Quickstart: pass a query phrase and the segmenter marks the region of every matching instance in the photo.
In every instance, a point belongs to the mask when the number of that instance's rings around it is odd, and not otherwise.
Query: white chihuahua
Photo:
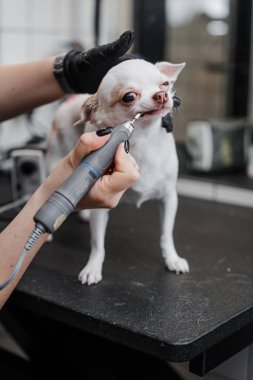
[[[116,126],[127,120],[132,120],[137,113],[142,113],[141,117],[135,124],[135,130],[131,139],[131,153],[140,167],[140,178],[124,195],[121,200],[137,204],[138,208],[143,202],[152,199],[159,199],[163,202],[162,225],[160,242],[163,258],[168,269],[177,273],[185,273],[190,271],[187,261],[183,258],[179,257],[174,246],[173,235],[174,222],[178,203],[176,186],[178,171],[178,162],[174,138],[171,133],[167,134],[165,129],[161,127],[161,118],[173,110],[173,85],[185,64],[173,64],[166,62],[161,62],[154,65],[144,60],[136,59],[123,62],[111,68],[102,81],[96,94],[86,97],[82,107],[80,123],[84,123],[86,132],[103,128]],[[95,209],[90,211],[91,245],[91,252],[88,262],[79,275],[80,283],[91,285],[99,282],[102,278],[102,269],[105,253],[104,242],[109,213],[108,209]]]

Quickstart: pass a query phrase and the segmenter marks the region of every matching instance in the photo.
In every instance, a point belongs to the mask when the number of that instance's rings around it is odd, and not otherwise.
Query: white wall
[[[62,51],[65,42],[69,41],[74,38],[78,38],[83,43],[88,46],[92,46],[93,40],[92,36],[93,12],[94,0],[0,0],[0,64],[7,64],[24,62],[43,58],[55,53]],[[73,19],[76,14],[77,18]],[[74,11],[78,8],[78,12]]]

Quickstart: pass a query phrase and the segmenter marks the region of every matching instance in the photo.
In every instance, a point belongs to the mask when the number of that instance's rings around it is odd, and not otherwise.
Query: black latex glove
[[[162,127],[166,129],[167,133],[169,133],[173,131],[173,125],[172,120],[169,112],[166,116],[162,117]],[[178,108],[181,104],[181,100],[175,95],[173,97],[173,108]]]
[[[94,48],[85,52],[79,52],[73,50],[66,54],[63,63],[65,78],[72,89],[77,93],[89,93],[91,94],[96,92],[101,81],[110,68],[121,62],[120,57],[124,55],[132,45],[134,38],[134,33],[131,31],[127,31],[121,35],[118,39],[111,43]]]

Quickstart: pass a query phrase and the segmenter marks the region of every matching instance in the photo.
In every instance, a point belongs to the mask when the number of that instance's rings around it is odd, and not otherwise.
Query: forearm
[[[101,146],[108,138],[108,136],[100,137],[96,137],[96,142],[92,144],[92,139],[87,137],[84,144],[81,140],[75,149],[59,163],[55,169],[46,179],[35,192],[27,203],[17,216],[13,220],[4,230],[0,235],[0,283],[4,282],[12,272],[14,267],[24,248],[26,242],[35,227],[33,217],[39,209],[44,203],[61,184],[69,177],[73,170],[80,162],[83,157],[90,152],[90,149],[95,149]],[[23,274],[38,251],[47,238],[48,234],[46,233],[41,236],[28,253],[18,273],[5,289],[0,290],[0,310],[16,286]],[[96,136],[94,132],[92,135]]]
[[[12,271],[16,263],[24,248],[25,243],[33,230],[35,225],[33,220],[33,216],[39,208],[45,201],[47,199],[48,193],[41,189],[40,187],[30,199],[29,201],[21,211],[5,229],[0,235],[0,283],[6,280]],[[44,243],[48,235],[45,232],[39,239],[27,254],[25,261],[24,261],[18,274],[8,286],[0,292],[0,310],[16,286],[18,282],[43,243]]]
[[[96,133],[86,135],[85,143],[80,140],[76,148],[58,164],[54,171],[52,172],[35,192],[21,211],[5,229],[0,235],[0,283],[4,282],[12,272],[14,267],[24,248],[26,242],[33,230],[35,226],[33,218],[37,211],[59,186],[63,183],[65,179],[69,177],[73,170],[80,162],[83,157],[90,152],[91,149],[96,149],[102,145],[107,140],[109,136],[97,137],[95,143],[93,141]],[[18,282],[43,243],[44,243],[48,235],[45,233],[38,240],[28,253],[17,275],[9,285],[0,292],[0,310],[16,286]],[[93,139],[88,137],[92,135]]]
[[[64,94],[54,76],[53,71],[54,58],[50,58],[46,60],[22,64],[0,67],[0,81],[1,85],[0,90],[0,121],[8,119],[29,111],[38,106],[52,102],[64,96]]]

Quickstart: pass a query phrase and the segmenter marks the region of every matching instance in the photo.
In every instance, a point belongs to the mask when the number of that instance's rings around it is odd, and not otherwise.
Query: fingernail
[[[130,145],[129,140],[126,140],[124,144],[124,148],[126,153],[129,153]]]
[[[96,131],[97,136],[101,137],[109,134],[112,132],[112,128],[110,127],[109,127]]]

